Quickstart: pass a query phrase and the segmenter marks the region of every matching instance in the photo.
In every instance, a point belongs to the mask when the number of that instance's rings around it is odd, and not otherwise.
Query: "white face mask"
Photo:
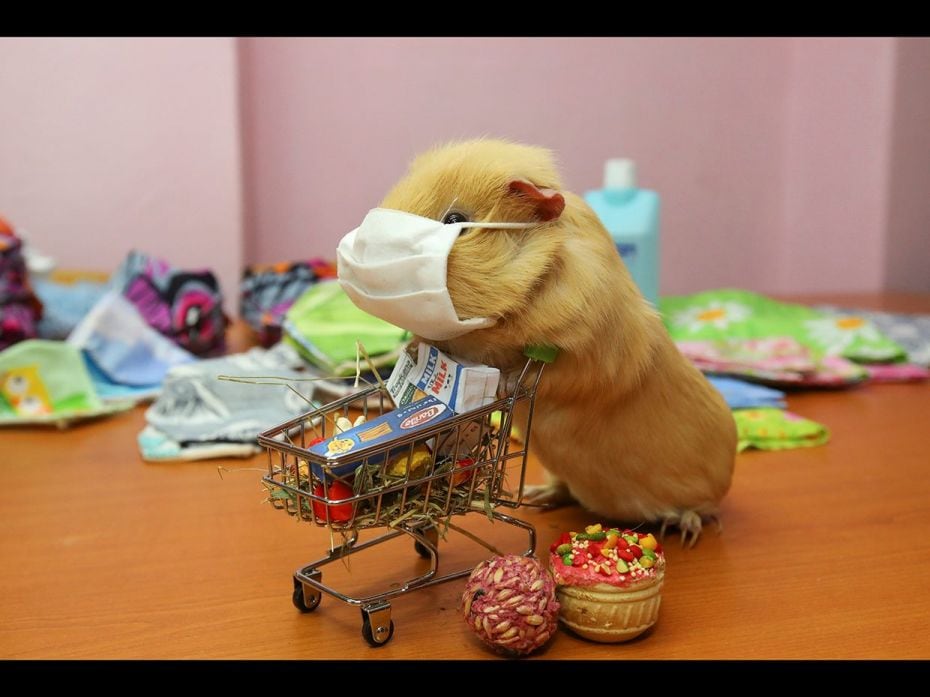
[[[356,305],[367,312],[424,338],[439,341],[453,338],[474,330],[491,327],[497,322],[493,317],[459,320],[447,287],[447,263],[452,247],[463,228],[521,229],[539,226],[539,222],[519,223],[467,222],[448,224],[399,210],[376,208],[368,213],[360,226],[343,237],[337,248],[338,278],[343,288]]]

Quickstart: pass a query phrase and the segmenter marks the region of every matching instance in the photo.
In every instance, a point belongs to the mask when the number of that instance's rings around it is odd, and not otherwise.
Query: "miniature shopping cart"
[[[338,434],[337,420],[364,415],[367,421],[391,410],[394,403],[383,384],[371,386],[263,432],[257,440],[269,452],[268,471],[263,480],[273,506],[301,520],[331,529],[332,548],[323,557],[298,569],[293,575],[293,603],[304,613],[316,610],[324,592],[362,610],[362,635],[371,646],[385,645],[394,634],[390,598],[470,574],[471,567],[439,575],[439,538],[452,529],[495,551],[493,546],[449,520],[454,516],[477,514],[524,530],[529,540],[524,556],[534,554],[536,537],[533,525],[496,511],[499,506],[514,508],[521,504],[534,400],[544,363],[530,358],[507,390],[509,395],[483,407],[401,435],[386,442],[327,457],[308,450],[313,443]],[[431,562],[426,572],[379,594],[354,598],[322,583],[321,567],[404,535],[412,537],[417,554]],[[369,542],[359,543],[359,532],[371,528],[387,529]],[[519,433],[522,444],[510,438]]]

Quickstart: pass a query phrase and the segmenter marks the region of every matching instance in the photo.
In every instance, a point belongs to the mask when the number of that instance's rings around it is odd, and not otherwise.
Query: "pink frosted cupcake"
[[[581,636],[598,642],[623,642],[639,636],[657,621],[666,562],[662,547],[652,534],[645,535],[628,530],[606,529],[597,524],[587,527],[583,533],[565,533],[550,548],[551,569],[557,585],[557,596],[561,605],[560,620],[570,629]]]

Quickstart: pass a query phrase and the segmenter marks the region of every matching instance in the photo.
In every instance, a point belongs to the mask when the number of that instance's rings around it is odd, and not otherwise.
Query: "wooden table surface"
[[[394,639],[374,650],[361,640],[359,611],[325,595],[317,612],[301,616],[291,604],[292,572],[322,554],[330,542],[327,531],[291,518],[265,504],[260,471],[265,457],[147,465],[139,457],[135,439],[144,424],[143,406],[126,413],[66,429],[30,428],[0,430],[0,658],[495,658],[466,628],[458,613],[461,579],[405,595],[393,601]],[[930,648],[930,384],[871,385],[845,390],[789,394],[789,409],[829,426],[833,439],[824,447],[776,452],[751,451],[739,454],[732,488],[723,505],[723,533],[708,528],[695,549],[683,550],[674,539],[667,539],[668,570],[659,622],[649,634],[629,644],[600,646],[560,630],[540,658],[929,658]],[[377,546],[352,557],[350,574],[337,563],[325,568],[326,582],[378,592],[424,567],[407,540]],[[560,532],[592,521],[582,510],[573,507],[546,512],[525,508],[515,514],[537,526],[541,553]],[[806,298],[893,310],[930,313],[930,296]],[[466,524],[514,552],[523,540],[510,530],[468,515]],[[488,553],[469,541],[449,542],[443,565],[473,565]],[[528,481],[541,481],[540,467],[531,459]],[[219,477],[218,464],[232,470]]]

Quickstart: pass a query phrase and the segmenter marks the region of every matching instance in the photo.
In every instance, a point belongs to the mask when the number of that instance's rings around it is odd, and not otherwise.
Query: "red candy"
[[[354,512],[352,503],[348,503],[333,505],[326,505],[313,499],[312,508],[314,515],[322,521],[326,521],[328,512],[328,520],[332,523],[343,523],[352,519]],[[317,496],[336,500],[354,497],[353,489],[338,480],[330,483],[328,493],[324,493],[323,485],[317,481],[313,487],[313,494]]]
[[[550,552],[555,552],[556,548],[564,544],[571,543],[571,537],[569,533],[565,531],[550,547]]]
[[[618,557],[628,562],[632,562],[636,558],[629,550],[625,549],[618,549],[617,552]]]
[[[641,547],[635,545],[631,545],[627,550],[637,559],[641,558],[643,554]]]
[[[453,474],[452,481],[452,486],[455,487],[467,483],[474,478],[476,471],[472,470],[470,471],[457,471]],[[457,460],[455,464],[456,470],[472,466],[475,462],[472,458],[468,457]]]

